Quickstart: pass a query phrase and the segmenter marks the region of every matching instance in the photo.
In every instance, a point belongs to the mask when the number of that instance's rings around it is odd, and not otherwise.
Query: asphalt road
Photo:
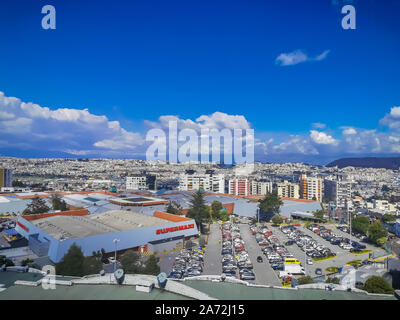
[[[275,271],[270,266],[268,261],[265,256],[262,252],[260,247],[256,241],[254,235],[252,235],[248,224],[240,224],[240,228],[241,236],[245,243],[245,247],[249,255],[249,257],[254,267],[253,271],[254,271],[256,277],[255,282],[256,284],[267,285],[273,285],[278,286],[280,285],[280,281]],[[259,256],[263,257],[263,263],[258,263],[256,259]]]
[[[222,271],[222,258],[221,254],[222,244],[219,242],[222,238],[221,230],[220,229],[220,225],[216,223],[212,223],[210,227],[210,232],[206,249],[204,256],[204,262],[203,275],[221,275]]]

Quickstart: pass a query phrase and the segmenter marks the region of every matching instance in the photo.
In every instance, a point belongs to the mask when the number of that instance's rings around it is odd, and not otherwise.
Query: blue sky
[[[218,129],[229,123],[234,115],[243,116],[244,127],[254,128],[257,141],[256,161],[304,161],[322,163],[344,156],[391,156],[399,154],[400,124],[400,61],[400,2],[387,0],[339,1],[339,5],[333,5],[332,0],[228,1],[50,1],[2,0],[0,4],[0,68],[0,91],[4,93],[0,103],[0,156],[80,156],[143,157],[145,145],[142,141],[149,126],[163,126],[161,116],[173,115],[180,119],[194,121],[203,115],[218,120]],[[350,1],[356,8],[357,30],[343,30],[341,26],[341,7]],[[56,9],[56,30],[42,30],[41,25],[41,7],[51,3]],[[9,97],[17,97],[16,107],[11,111]],[[292,56],[303,62],[285,66]],[[30,102],[38,107],[21,108],[21,104]]]

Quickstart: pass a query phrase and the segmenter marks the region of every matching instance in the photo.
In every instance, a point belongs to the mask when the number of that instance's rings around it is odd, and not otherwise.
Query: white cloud
[[[314,130],[310,130],[310,136],[311,140],[317,144],[321,144],[326,145],[332,144],[334,145],[338,143],[338,141],[331,136],[325,133],[326,132],[321,132]]]
[[[352,135],[357,134],[357,132],[354,128],[350,127],[346,128],[342,128],[344,129],[342,133],[345,135]]]
[[[294,65],[305,62],[314,61],[320,61],[324,60],[327,56],[329,54],[330,50],[326,50],[322,53],[319,55],[315,57],[311,57],[307,55],[308,54],[301,50],[296,50],[290,53],[282,53],[275,59],[275,63],[281,66],[289,66]]]
[[[230,115],[225,113],[219,112],[215,112],[210,115],[201,115],[194,121],[190,119],[182,119],[178,116],[174,115],[164,115],[159,117],[158,122],[144,121],[149,126],[155,128],[168,129],[170,122],[176,122],[178,129],[190,128],[199,131],[202,129],[217,129],[219,130],[227,128],[228,129],[249,129],[251,128],[250,124],[243,115]]]
[[[53,110],[30,102],[26,103],[17,98],[11,97],[7,97],[0,91],[0,133],[1,131],[0,140],[5,141],[13,141],[16,145],[23,142],[30,146],[30,148],[46,151],[54,151],[65,152],[71,151],[72,154],[78,154],[83,150],[91,151],[94,155],[98,149],[102,149],[101,152],[108,150],[132,150],[144,143],[143,139],[139,133],[129,132],[121,127],[119,121],[109,121],[107,117],[103,115],[95,115],[90,113],[88,109],[58,108]]]
[[[384,118],[380,120],[380,124],[383,125],[387,126],[392,129],[400,129],[400,106],[396,106],[398,107],[392,107],[390,113],[385,115],[385,117]]]
[[[317,122],[318,123],[313,123],[312,126],[313,128],[318,129],[324,129],[326,126],[326,124]]]

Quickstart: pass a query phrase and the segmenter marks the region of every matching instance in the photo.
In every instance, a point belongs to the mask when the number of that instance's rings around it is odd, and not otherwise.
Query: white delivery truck
[[[285,263],[284,266],[284,271],[291,274],[300,274],[305,275],[305,271],[303,267],[299,264],[291,263]]]

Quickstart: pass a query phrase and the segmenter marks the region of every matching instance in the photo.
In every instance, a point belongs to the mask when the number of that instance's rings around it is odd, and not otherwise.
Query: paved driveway
[[[256,277],[255,282],[257,284],[268,285],[272,285],[279,286],[280,282],[275,271],[271,267],[265,256],[262,252],[260,247],[256,241],[254,235],[252,235],[248,224],[241,224],[240,227],[241,236],[245,243],[245,247],[249,255],[249,257],[254,267],[253,271],[254,271]],[[256,260],[258,256],[262,256],[264,262],[259,264]]]
[[[222,271],[222,259],[221,254],[222,244],[219,242],[222,238],[221,230],[220,229],[220,225],[216,223],[212,223],[210,227],[210,232],[206,249],[204,256],[204,262],[203,275],[221,275]]]

